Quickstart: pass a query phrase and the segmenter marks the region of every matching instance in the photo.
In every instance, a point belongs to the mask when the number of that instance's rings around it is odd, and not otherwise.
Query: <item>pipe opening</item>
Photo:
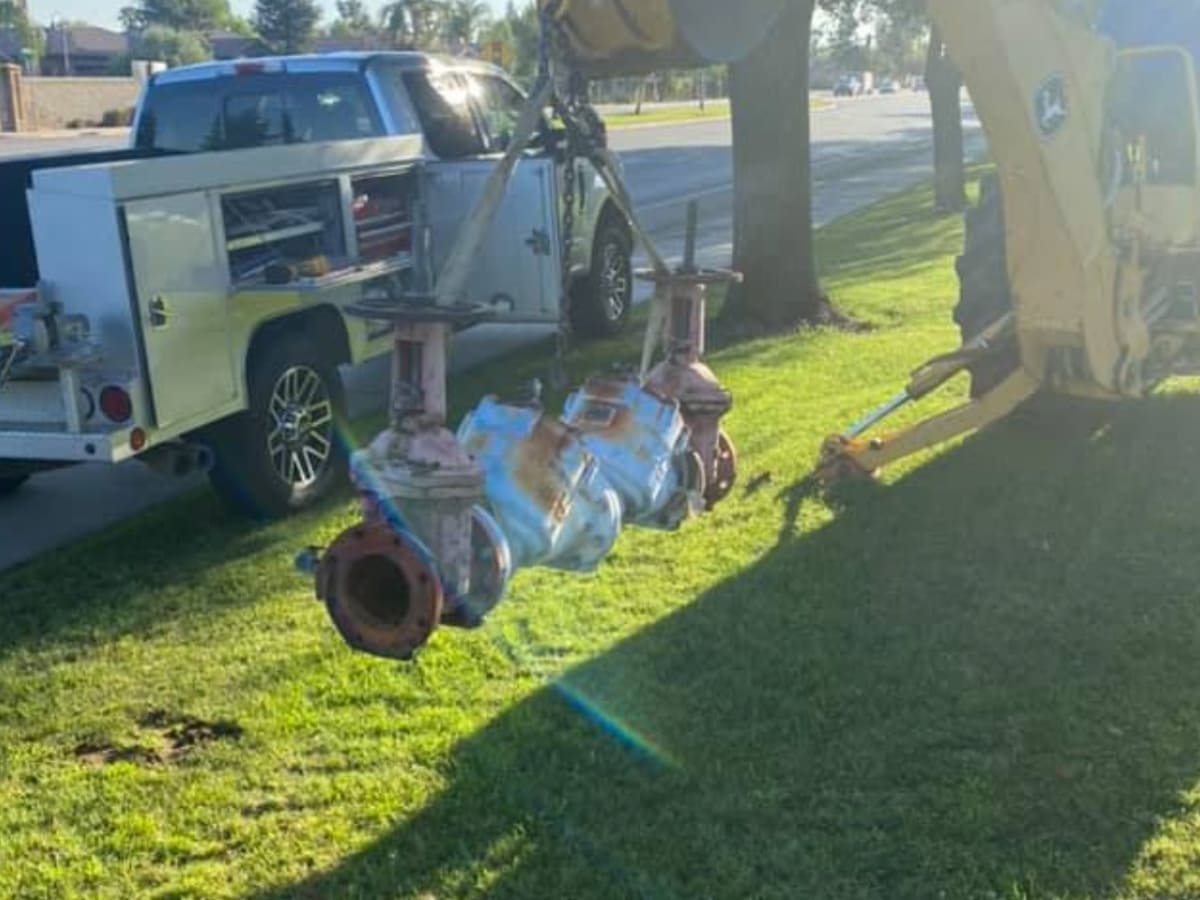
[[[389,557],[375,553],[355,561],[347,574],[346,585],[345,605],[353,616],[381,626],[402,626],[409,615],[412,597],[412,585],[402,569]]]

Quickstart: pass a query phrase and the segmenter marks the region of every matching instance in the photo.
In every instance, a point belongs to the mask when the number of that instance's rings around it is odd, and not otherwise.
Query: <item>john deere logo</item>
[[[1048,78],[1037,91],[1035,102],[1035,113],[1039,131],[1044,139],[1053,138],[1062,128],[1068,119],[1069,111],[1065,81],[1062,75],[1055,74]]]

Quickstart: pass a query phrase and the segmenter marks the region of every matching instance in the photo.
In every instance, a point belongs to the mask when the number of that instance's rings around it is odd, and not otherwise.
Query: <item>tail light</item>
[[[116,424],[123,424],[131,419],[133,412],[133,404],[129,393],[123,388],[113,385],[109,385],[102,389],[99,398],[99,407],[104,416]]]

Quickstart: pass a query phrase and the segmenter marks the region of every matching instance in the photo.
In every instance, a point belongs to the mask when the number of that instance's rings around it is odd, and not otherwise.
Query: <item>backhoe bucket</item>
[[[558,16],[571,47],[574,65],[589,76],[635,75],[668,68],[735,62],[749,54],[767,35],[784,8],[787,0],[741,0],[735,4],[725,0],[538,0],[542,8],[558,5]]]

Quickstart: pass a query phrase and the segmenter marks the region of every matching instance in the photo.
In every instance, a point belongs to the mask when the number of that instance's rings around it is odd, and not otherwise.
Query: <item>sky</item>
[[[84,21],[112,29],[119,29],[117,16],[120,8],[125,5],[134,5],[135,0],[28,0],[29,11],[35,22],[46,24],[55,18]],[[236,14],[248,17],[252,12],[255,0],[230,0],[232,9]],[[335,16],[335,0],[317,0],[325,11],[324,21],[331,21]],[[486,0],[496,13],[502,13],[507,0]],[[386,0],[366,0],[367,5],[374,13],[385,4]]]

